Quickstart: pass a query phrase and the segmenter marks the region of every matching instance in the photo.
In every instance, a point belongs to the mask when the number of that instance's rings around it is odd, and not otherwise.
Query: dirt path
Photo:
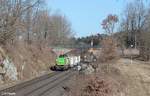
[[[129,59],[121,59],[119,60],[118,60],[116,68],[120,70],[121,74],[124,78],[126,83],[127,83],[126,92],[127,96],[150,96],[150,64],[144,64],[144,62],[136,61],[132,61]]]

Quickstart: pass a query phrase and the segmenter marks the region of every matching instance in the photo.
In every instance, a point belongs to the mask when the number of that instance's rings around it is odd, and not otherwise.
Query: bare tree
[[[5,41],[8,40],[12,39],[14,34],[13,34],[15,30],[15,23],[17,20],[17,18],[20,13],[21,9],[19,5],[20,2],[19,1],[9,0],[0,0],[0,5],[1,3],[0,7],[1,5],[0,12],[0,24],[1,22],[0,29],[0,42],[4,44]]]
[[[29,0],[0,0],[0,8],[1,6],[0,11],[0,40],[1,44],[7,43],[6,42],[11,40],[11,42],[14,38],[17,30],[20,30],[16,27],[20,27],[21,26],[17,23],[21,23],[22,20],[20,19],[24,18],[24,14],[31,8],[34,7],[39,4],[41,0],[32,0],[31,4],[27,4],[25,3],[31,1]]]
[[[69,41],[69,39],[72,35],[72,30],[71,26],[69,22],[66,18],[67,17],[60,15],[62,14],[49,14],[49,11],[45,10],[41,10],[37,11],[36,15],[34,15],[33,20],[33,34],[35,34],[34,36],[35,40],[39,42],[39,44],[42,44],[42,42],[50,45],[50,44],[54,45],[63,44],[61,45],[68,43]]]
[[[72,36],[72,30],[71,25],[67,18],[64,16],[60,14],[50,14],[50,11],[47,10],[41,7],[39,7],[43,4],[41,2],[43,1],[44,3],[44,0],[0,0],[0,43],[2,44],[6,44],[4,43],[12,41],[12,44],[14,41],[26,41],[28,44],[34,41],[38,44],[62,44],[69,42],[69,38],[73,37]]]
[[[115,15],[108,15],[102,22],[102,26],[105,31],[108,35],[107,37],[102,40],[102,53],[101,53],[103,57],[103,59],[100,59],[100,60],[105,62],[113,59],[116,58],[117,54],[116,56],[116,43],[113,37],[114,29],[115,29],[115,25],[118,21],[118,17]],[[106,67],[109,67],[109,63],[108,66]]]
[[[65,16],[62,16],[58,14],[55,14],[51,16],[50,22],[50,26],[52,30],[49,31],[51,31],[49,36],[51,37],[49,38],[54,38],[55,40],[55,44],[64,44],[68,42],[68,40],[72,35],[72,30],[70,22],[67,20]]]
[[[102,21],[102,26],[104,30],[105,30],[108,35],[112,35],[114,32],[115,25],[118,21],[118,19],[117,15],[113,15],[111,14],[107,16],[107,18]]]
[[[146,47],[147,45],[144,36],[146,29],[149,29],[148,24],[149,20],[149,16],[148,11],[144,4],[142,0],[135,0],[135,1],[128,4],[125,11],[124,10],[124,15],[121,25],[123,33],[124,32],[128,33],[128,46],[133,45],[134,47],[139,49],[140,51],[140,55],[145,58],[146,53],[147,53],[146,51],[148,47]]]
[[[34,16],[32,22],[33,20],[32,25],[33,29],[32,30],[33,34],[32,32],[32,40],[33,38],[35,42],[40,45],[45,43],[48,42],[48,33],[50,29],[50,22],[49,24],[50,20],[50,16],[48,11],[46,10],[38,10]]]
[[[150,12],[148,7],[146,7],[145,3],[142,3],[145,1],[139,0],[134,0],[137,2],[132,2],[127,5],[126,10],[124,13],[124,17],[122,23],[121,22],[122,29],[121,31],[125,33],[123,34],[127,34],[128,32],[128,37],[126,41],[128,44],[128,46],[133,45],[134,45],[134,47],[139,49],[140,53],[140,57],[141,56],[143,60],[149,60],[150,49],[149,51],[150,43],[149,44],[150,39],[150,33],[149,35],[150,30],[149,25],[150,27]]]
[[[139,43],[140,43],[141,45],[142,41],[140,41],[140,36],[141,38],[142,33],[141,33],[143,30],[144,26],[146,23],[146,18],[147,20],[146,15],[146,10],[142,0],[137,0],[139,1],[132,2],[127,5],[125,12],[124,21],[123,19],[123,24],[122,24],[124,28],[128,33],[128,37],[130,38],[131,44],[135,45],[136,48],[136,44]],[[139,39],[138,41],[137,39],[138,39]]]

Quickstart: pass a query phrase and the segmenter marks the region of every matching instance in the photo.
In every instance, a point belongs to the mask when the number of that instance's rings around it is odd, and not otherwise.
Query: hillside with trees
[[[14,75],[17,80],[22,80],[31,78],[49,70],[49,66],[53,65],[55,64],[55,60],[56,54],[52,51],[50,46],[54,46],[64,44],[72,44],[71,38],[72,38],[74,33],[73,33],[70,21],[69,21],[65,15],[57,12],[51,12],[47,7],[45,0],[0,0],[0,39],[1,55],[0,59],[2,63],[4,59],[4,61],[6,60],[12,63],[17,73],[14,73]],[[13,73],[14,72],[10,72],[11,74],[7,74],[4,69],[6,69],[3,63],[0,66],[0,70],[3,74],[1,79],[0,77],[0,81],[4,82],[11,81],[10,77]]]

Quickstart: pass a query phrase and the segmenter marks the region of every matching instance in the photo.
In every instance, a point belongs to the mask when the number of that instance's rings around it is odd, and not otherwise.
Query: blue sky
[[[78,37],[87,36],[93,34],[99,33],[103,33],[104,31],[101,26],[101,21],[109,14],[115,14],[120,15],[124,9],[123,9],[125,6],[127,2],[126,0],[47,0],[48,8],[52,10],[55,12],[59,10],[61,14],[63,14],[68,18],[72,25],[72,27],[75,33],[75,36]]]

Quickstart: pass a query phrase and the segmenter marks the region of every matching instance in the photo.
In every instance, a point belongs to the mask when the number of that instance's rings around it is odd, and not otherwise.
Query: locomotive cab
[[[66,55],[60,55],[56,60],[56,67],[55,65],[56,70],[65,70],[69,69],[69,63],[68,56]]]

